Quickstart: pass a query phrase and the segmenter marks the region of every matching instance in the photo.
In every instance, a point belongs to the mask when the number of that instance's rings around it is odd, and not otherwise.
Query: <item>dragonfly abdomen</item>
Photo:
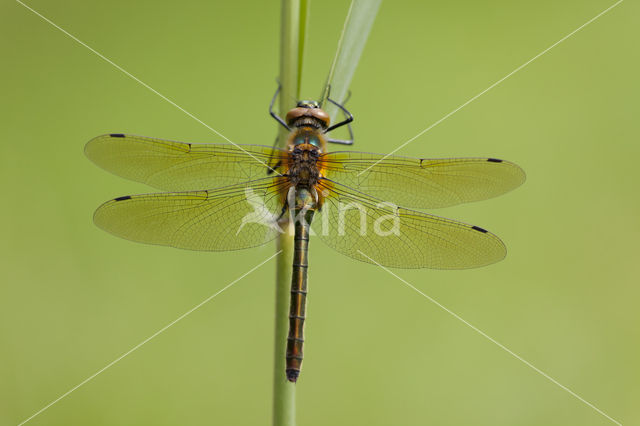
[[[292,277],[289,322],[290,320],[289,334],[287,340],[286,363],[286,376],[289,381],[296,382],[300,372],[303,358],[304,326],[306,307],[308,259],[308,248],[311,222],[315,211],[315,201],[307,189],[296,190],[296,205],[294,209],[294,249]]]

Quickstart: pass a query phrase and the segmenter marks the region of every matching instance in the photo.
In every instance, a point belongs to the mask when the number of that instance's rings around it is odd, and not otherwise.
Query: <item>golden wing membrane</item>
[[[193,144],[139,136],[120,134],[106,134],[92,139],[85,147],[85,153],[94,163],[108,171],[125,178],[147,184],[158,189],[169,191],[189,191],[216,188],[262,178],[267,176],[268,166],[278,164],[279,160],[286,158],[286,153],[271,147],[256,145],[204,144]]]
[[[398,207],[374,198],[339,184],[322,180],[319,185],[325,197],[323,207],[315,216],[312,225],[315,234],[328,245],[342,254],[367,263],[378,263],[386,267],[407,268],[462,269],[484,266],[502,260],[506,254],[506,248],[497,236],[479,227]]]
[[[358,190],[377,198],[407,207],[426,209],[444,207],[491,198],[508,192],[522,184],[525,179],[525,173],[518,165],[507,161],[490,158],[423,159],[358,152],[330,152],[321,156],[319,162],[327,178]]]
[[[262,245],[274,239],[280,231],[276,222],[282,211],[281,190],[287,183],[283,177],[272,177],[212,190],[125,196],[106,202],[95,211],[94,220],[97,226],[110,233],[119,237],[143,243],[162,245],[191,250],[220,251],[242,249]]]

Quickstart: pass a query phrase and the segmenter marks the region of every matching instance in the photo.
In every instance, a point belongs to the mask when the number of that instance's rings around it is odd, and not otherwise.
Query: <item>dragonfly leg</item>
[[[330,143],[345,145],[353,145],[354,142],[352,138],[348,140],[336,139],[329,138],[328,137],[327,142]]]
[[[267,170],[267,175],[271,175],[270,174],[275,172],[282,164],[282,160],[277,158],[279,157],[275,154],[279,149],[279,140],[280,138],[278,134],[275,139],[275,141],[273,145],[273,152],[272,157],[269,161],[269,164]],[[278,161],[277,162],[274,160],[278,159]]]
[[[330,98],[327,98],[327,100],[337,106],[345,115],[346,119],[329,127],[325,132],[326,133],[336,129],[344,125],[348,125],[350,123],[354,120],[353,115],[342,105],[336,102]]]
[[[273,107],[276,99],[281,89],[281,86],[278,82],[278,86],[276,91],[271,101],[269,108],[269,112],[272,117],[289,131],[291,131],[291,129],[284,120],[280,117],[273,111]]]
[[[327,142],[345,145],[353,145],[354,141],[353,131],[350,123],[354,120],[352,114],[342,105],[336,102],[329,98],[326,99],[335,105],[342,110],[345,116],[345,120],[330,127],[325,131],[325,133],[347,124],[349,135],[349,139],[346,140],[329,138],[328,137]],[[351,95],[350,90],[345,102],[349,99]]]

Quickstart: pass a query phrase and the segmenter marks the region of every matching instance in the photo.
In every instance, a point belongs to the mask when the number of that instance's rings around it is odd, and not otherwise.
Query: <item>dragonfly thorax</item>
[[[290,153],[290,165],[288,173],[291,184],[296,187],[302,187],[311,188],[315,186],[320,178],[320,172],[317,163],[319,156],[319,151],[317,147],[311,144],[301,144],[294,147]]]

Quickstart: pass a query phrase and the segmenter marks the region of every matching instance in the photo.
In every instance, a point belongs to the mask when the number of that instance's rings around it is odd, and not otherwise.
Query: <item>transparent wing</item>
[[[501,160],[489,158],[422,159],[396,156],[385,157],[380,154],[357,152],[333,152],[322,155],[319,161],[326,177],[380,199],[392,202],[399,205],[416,208],[438,208],[491,198],[507,192],[521,185],[525,179],[525,172],[516,164]]]
[[[85,153],[94,163],[108,171],[131,180],[141,182],[162,190],[173,191],[188,191],[215,188],[266,177],[269,165],[276,164],[285,156],[285,152],[267,146],[251,145],[211,144],[193,144],[146,137],[120,134],[106,134],[90,140],[85,147]]]
[[[170,246],[185,249],[209,251],[221,251],[247,248],[261,245],[275,238],[279,231],[276,221],[282,210],[281,192],[288,185],[285,177],[273,177],[213,190],[127,196],[108,201],[97,209],[94,215],[94,221],[98,227],[114,235],[137,242]]]
[[[319,184],[322,192],[326,197],[321,210],[316,215],[312,223],[313,230],[326,244],[343,254],[358,260],[390,267],[406,268],[464,269],[483,266],[499,261],[506,256],[506,248],[498,237],[482,228],[443,218],[397,207],[336,183],[323,180]]]

